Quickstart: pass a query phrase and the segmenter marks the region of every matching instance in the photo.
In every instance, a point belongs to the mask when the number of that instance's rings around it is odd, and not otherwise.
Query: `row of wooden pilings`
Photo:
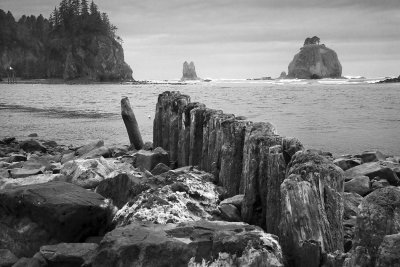
[[[320,266],[325,264],[330,253],[343,251],[343,228],[342,224],[343,210],[343,188],[344,182],[343,171],[328,159],[312,151],[305,150],[299,140],[278,135],[272,124],[264,122],[252,122],[232,114],[226,114],[219,110],[207,108],[204,104],[190,101],[190,97],[175,91],[159,94],[154,121],[153,142],[155,147],[160,146],[169,151],[171,163],[174,167],[195,166],[214,175],[217,183],[225,189],[227,196],[244,195],[241,210],[241,215],[244,222],[262,227],[266,232],[277,235],[285,256],[286,266]]]
[[[226,114],[219,110],[207,108],[204,104],[190,101],[190,97],[179,92],[168,91],[159,95],[156,107],[156,114],[154,119],[153,142],[155,147],[160,146],[169,151],[171,163],[178,167],[191,165],[213,174],[218,184],[226,190],[229,197],[239,194],[245,194],[244,201],[241,212],[244,222],[261,226],[269,233],[278,234],[279,215],[280,205],[279,201],[280,185],[285,177],[286,166],[293,154],[304,147],[296,138],[288,138],[278,135],[274,127],[269,123],[257,123],[246,120],[242,117],[236,117],[232,114]]]

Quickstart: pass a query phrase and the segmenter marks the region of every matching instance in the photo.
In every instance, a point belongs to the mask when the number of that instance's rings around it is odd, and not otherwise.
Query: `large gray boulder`
[[[169,266],[173,267],[188,266],[210,266],[200,264],[208,262],[211,266],[283,266],[281,250],[275,236],[265,233],[261,228],[243,223],[232,223],[216,221],[198,221],[179,224],[169,224],[165,225],[155,224],[133,223],[124,227],[118,228],[107,234],[101,242],[97,254],[92,262],[92,267],[113,266],[140,266],[147,267]]]
[[[52,244],[60,242],[79,242],[90,236],[101,235],[109,228],[111,222],[112,212],[111,208],[104,198],[98,194],[86,190],[80,187],[70,183],[58,182],[49,182],[41,184],[21,186],[16,188],[10,189],[0,190],[0,248],[6,248],[19,257],[29,257],[39,250],[40,246],[48,244]]]
[[[372,267],[377,261],[379,248],[384,240],[385,236],[400,233],[400,189],[392,186],[376,190],[365,197],[361,203],[359,213],[357,217],[357,221],[353,247],[350,257],[346,261],[359,266],[366,266],[368,265],[363,265],[356,259],[364,259],[369,258]],[[362,257],[359,255],[362,251]]]

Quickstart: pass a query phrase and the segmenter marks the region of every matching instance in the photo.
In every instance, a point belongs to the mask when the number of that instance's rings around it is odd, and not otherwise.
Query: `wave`
[[[12,105],[8,104],[0,103],[0,110],[10,110],[22,112],[27,112],[41,114],[54,117],[65,118],[90,118],[94,119],[103,118],[107,118],[117,116],[117,114],[111,113],[94,111],[84,110],[67,110],[60,108],[44,108],[32,107],[20,105]]]

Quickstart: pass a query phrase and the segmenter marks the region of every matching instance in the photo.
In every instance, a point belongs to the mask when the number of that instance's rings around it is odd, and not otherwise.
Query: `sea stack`
[[[340,78],[342,74],[342,67],[340,63],[337,55],[335,51],[326,47],[324,44],[320,44],[320,39],[316,36],[306,39],[302,48],[300,48],[300,52],[296,54],[291,62],[288,67],[288,78],[310,79],[331,78]]]
[[[183,64],[183,75],[181,79],[182,81],[193,80],[199,80],[199,78],[197,76],[194,63],[192,62],[188,63],[186,60]]]

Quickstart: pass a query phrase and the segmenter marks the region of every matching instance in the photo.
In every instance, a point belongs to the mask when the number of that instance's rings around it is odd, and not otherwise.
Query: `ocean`
[[[106,145],[129,144],[128,136],[120,114],[120,101],[123,96],[128,96],[137,119],[144,141],[152,141],[152,128],[158,94],[164,91],[179,91],[190,96],[192,102],[203,102],[208,108],[220,109],[227,113],[244,116],[249,120],[270,122],[275,126],[279,134],[285,136],[296,137],[308,148],[313,148],[331,152],[336,155],[347,154],[357,154],[367,150],[377,149],[388,155],[400,155],[400,84],[374,84],[367,80],[356,80],[283,80],[267,81],[221,80],[183,84],[163,84],[159,83],[138,85],[126,83],[122,84],[98,84],[78,85],[56,84],[0,84],[0,138],[14,135],[18,139],[26,139],[29,134],[36,133],[45,140],[53,140],[61,144],[78,146],[99,139],[104,140]]]

